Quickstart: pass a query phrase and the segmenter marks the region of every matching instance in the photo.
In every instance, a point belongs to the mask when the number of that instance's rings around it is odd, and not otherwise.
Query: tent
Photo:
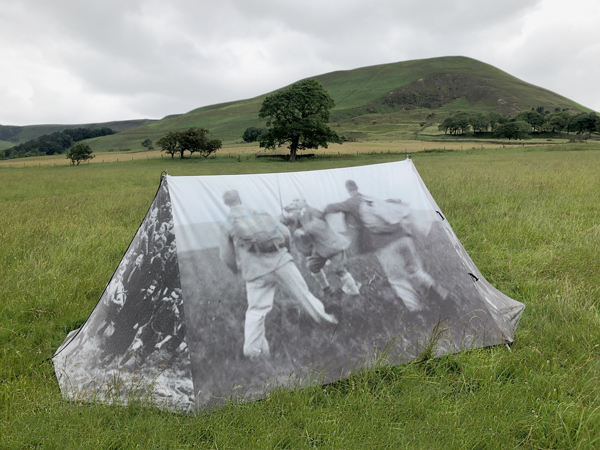
[[[82,327],[70,333],[52,358],[63,397],[79,401],[126,402],[144,397],[163,407],[175,410],[195,410],[232,398],[260,399],[270,385],[297,387],[316,380],[323,383],[334,382],[371,363],[378,354],[397,365],[411,361],[431,343],[437,355],[511,342],[524,305],[504,295],[488,283],[475,266],[422,181],[411,159],[400,162],[310,172],[212,176],[164,176],[149,210],[92,313]]]

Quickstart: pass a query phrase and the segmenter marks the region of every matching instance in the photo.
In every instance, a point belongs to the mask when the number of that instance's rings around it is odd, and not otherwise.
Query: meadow
[[[183,160],[153,157],[99,164],[95,162],[71,168],[43,158],[33,164],[0,166],[0,449],[43,448],[403,448],[454,449],[555,448],[596,449],[600,443],[600,145],[589,144],[453,150],[438,147],[411,153],[417,169],[472,259],[490,282],[507,295],[527,305],[512,345],[480,349],[434,359],[427,350],[410,364],[393,367],[382,363],[338,383],[293,391],[275,388],[263,401],[230,404],[191,416],[161,411],[142,402],[124,406],[67,402],[62,399],[50,359],[69,331],[81,325],[92,310],[149,207],[164,169],[171,175],[227,174],[326,169],[405,159],[405,150],[359,148],[355,151],[323,154],[293,164],[250,157],[223,156]]]

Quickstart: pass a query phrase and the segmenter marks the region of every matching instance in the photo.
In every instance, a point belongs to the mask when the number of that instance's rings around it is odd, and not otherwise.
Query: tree
[[[185,131],[179,133],[179,146],[182,153],[186,150],[190,152],[190,156],[194,153],[199,153],[206,158],[211,154],[221,148],[221,141],[217,139],[209,140],[207,137],[208,129],[192,127]]]
[[[568,126],[569,120],[569,114],[565,112],[558,111],[553,113],[549,116],[547,121],[544,126],[544,129],[549,132],[553,133],[556,131],[560,132]]]
[[[478,132],[482,133],[487,131],[490,124],[489,120],[487,116],[481,113],[476,113],[469,116],[469,123],[473,129],[474,132]]]
[[[169,132],[156,141],[157,145],[163,150],[160,150],[170,154],[173,159],[174,154],[178,153],[179,149],[178,148],[178,132]],[[183,158],[183,152],[181,152],[181,158]]]
[[[529,132],[531,128],[529,124],[522,120],[512,120],[500,126],[498,126],[494,134],[495,136],[500,138],[517,139],[526,139],[530,137]]]
[[[457,129],[455,134],[465,134],[470,131],[470,117],[468,113],[459,111],[454,117],[455,125]]]
[[[448,131],[453,135],[463,134],[469,131],[470,127],[469,120],[470,122],[470,117],[468,113],[464,112],[459,112],[452,116],[447,118],[438,126],[438,130],[443,130],[446,135]]]
[[[500,126],[504,120],[504,116],[501,114],[494,111],[488,113],[488,121],[491,128],[491,131],[494,132],[498,126]]]
[[[210,132],[206,129],[194,127],[187,130],[178,132],[174,131],[168,133],[160,138],[156,143],[167,153],[173,157],[177,152],[183,160],[185,151],[189,151],[191,155],[197,152],[206,158],[211,154],[221,148],[222,144],[220,140],[216,139],[208,139],[207,134]]]
[[[448,117],[438,126],[438,130],[441,131],[443,130],[446,135],[450,130],[451,134],[455,127],[454,123],[454,119],[452,117]]]
[[[524,121],[528,123],[531,127],[531,132],[541,131],[542,127],[546,121],[545,117],[537,111],[531,110],[533,111],[527,111],[517,114],[516,119],[520,121]]]
[[[78,142],[70,147],[67,151],[66,157],[71,160],[71,165],[80,164],[80,162],[94,158],[93,152],[91,148],[88,144],[82,142]]]
[[[260,147],[271,149],[287,144],[290,151],[289,162],[295,161],[297,152],[308,149],[316,149],[320,146],[327,148],[329,143],[343,143],[342,139],[327,125],[329,118],[329,111],[334,105],[334,101],[320,83],[315,80],[309,79],[296,83],[287,89],[268,96],[264,101],[259,112],[259,118],[266,119],[267,131],[259,137]]]
[[[152,150],[154,149],[152,140],[148,138],[147,138],[143,141],[142,141],[141,145],[148,150]]]
[[[213,139],[207,141],[203,150],[200,154],[206,158],[211,154],[222,148],[222,142],[218,139]]]
[[[267,132],[267,129],[265,128],[250,127],[245,130],[243,135],[242,138],[245,142],[249,143],[257,141],[263,133]]]
[[[594,112],[588,113],[581,113],[576,115],[573,119],[573,123],[579,135],[586,132],[591,133],[596,131],[596,122],[598,118]]]

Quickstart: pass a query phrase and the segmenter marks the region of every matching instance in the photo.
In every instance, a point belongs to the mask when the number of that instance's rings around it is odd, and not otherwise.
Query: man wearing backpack
[[[265,318],[272,308],[275,293],[278,288],[283,290],[287,295],[298,303],[317,323],[322,321],[337,325],[337,320],[333,315],[326,313],[322,302],[311,294],[306,283],[289,252],[290,242],[290,234],[286,227],[267,213],[254,211],[244,207],[236,190],[224,192],[223,201],[230,209],[228,218],[229,228],[220,247],[220,257],[234,273],[240,272],[246,284],[248,306],[245,319],[245,337],[243,354],[251,359],[267,358],[271,354],[265,332]]]
[[[323,269],[328,260],[330,265],[330,269],[340,278],[342,291],[348,295],[355,296],[360,294],[360,283],[356,282],[346,267],[347,262],[345,253],[350,244],[350,240],[334,231],[324,219],[322,212],[306,203],[306,199],[298,198],[283,209],[290,215],[283,219],[283,223],[289,228],[293,235],[297,249],[306,257],[306,266],[325,294],[334,294]]]
[[[420,300],[421,296],[427,297],[431,290],[442,299],[447,296],[447,292],[436,284],[432,277],[425,271],[415,246],[410,218],[410,210],[398,200],[390,200],[384,201],[365,196],[359,193],[357,184],[352,180],[347,180],[346,187],[350,198],[343,202],[331,204],[326,207],[323,214],[344,213],[347,222],[353,223],[358,232],[357,240],[359,253],[367,253],[374,252],[383,270],[390,285],[409,311],[417,312],[426,308]]]

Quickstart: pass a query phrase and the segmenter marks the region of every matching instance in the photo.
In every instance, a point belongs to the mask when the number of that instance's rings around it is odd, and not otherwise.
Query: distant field
[[[241,157],[222,157],[181,161],[152,154],[100,154],[90,164],[67,168],[63,157],[0,162],[0,385],[0,449],[49,448],[115,449],[120,448],[259,448],[263,449],[300,448],[348,449],[353,448],[497,449],[597,449],[600,444],[600,238],[600,146],[589,144],[473,149],[416,153],[425,147],[413,147],[411,157],[432,194],[475,263],[493,285],[527,306],[511,348],[500,346],[432,359],[428,352],[406,366],[377,365],[346,380],[326,386],[315,385],[299,391],[275,390],[263,401],[233,404],[194,416],[163,412],[137,404],[125,407],[67,402],[61,398],[50,359],[69,331],[80,326],[90,314],[151,203],[163,169],[174,175],[227,174],[325,169],[405,159],[402,143],[389,154],[386,142],[342,146],[347,153],[322,155],[293,164],[252,158],[254,146],[232,146],[230,152],[247,152]]]
[[[321,155],[362,154],[377,153],[412,153],[428,150],[451,151],[481,149],[496,149],[519,146],[524,147],[534,147],[542,145],[563,145],[567,142],[544,143],[539,141],[512,141],[501,144],[491,142],[477,141],[443,142],[412,140],[379,140],[366,142],[349,142],[342,144],[332,144],[326,149],[311,150],[299,153],[314,153]],[[95,158],[81,164],[95,164],[156,159],[172,159],[169,155],[162,153],[158,150],[151,151],[107,152],[95,153]],[[57,166],[70,165],[70,161],[63,155],[51,155],[0,161],[0,167]],[[217,157],[235,156],[242,155],[247,158],[251,157],[256,154],[262,155],[273,154],[286,154],[290,151],[285,147],[272,151],[267,152],[256,143],[227,145],[216,153]],[[205,158],[195,154],[192,158],[201,160]],[[600,146],[600,143],[589,143],[589,147]],[[187,152],[185,158],[190,158]],[[176,155],[174,159],[180,159]]]

